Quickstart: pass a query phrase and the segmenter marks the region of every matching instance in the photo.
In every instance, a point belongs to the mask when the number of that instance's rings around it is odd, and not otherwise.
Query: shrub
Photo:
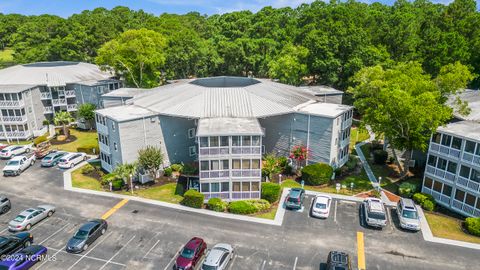
[[[89,146],[85,146],[79,147],[77,148],[77,152],[83,152],[87,154],[98,154],[100,153],[99,146],[97,145],[87,145]]]
[[[314,164],[306,166],[302,169],[302,180],[304,180],[306,184],[311,185],[320,185],[328,183],[330,181],[333,174],[333,168],[327,164],[323,163],[316,163],[318,164]]]
[[[432,211],[435,207],[436,204],[434,199],[431,195],[423,193],[415,193],[413,196],[413,200],[418,204],[424,209],[428,211]]]
[[[108,185],[110,181],[111,182],[117,179],[119,179],[117,174],[113,173],[110,173],[106,174],[102,176],[101,177],[101,184],[104,185]]]
[[[375,140],[371,142],[370,147],[370,151],[372,152],[376,150],[383,150],[383,146],[379,141]]]
[[[172,172],[173,172],[172,168],[168,167],[164,169],[164,176],[168,177],[172,176]]]
[[[350,154],[349,159],[344,166],[346,167],[348,171],[350,171],[354,170],[357,166],[358,162],[358,158],[355,156],[351,155]]]
[[[46,119],[42,121],[42,123],[45,127],[46,126],[50,125],[50,121]]]
[[[428,211],[433,211],[435,207],[435,202],[430,200],[425,200],[421,206],[422,206],[422,208]]]
[[[184,197],[181,203],[186,206],[194,208],[202,208],[204,200],[204,195],[201,193],[193,189],[191,189],[184,193]]]
[[[263,211],[268,210],[271,206],[271,205],[267,200],[261,199],[259,200],[247,200],[247,202],[253,204],[257,210],[258,211]]]
[[[187,164],[183,165],[183,166],[181,170],[181,174],[182,173],[185,175],[194,175],[198,174],[198,169],[192,165],[190,164]]]
[[[180,172],[180,174],[183,170],[183,165],[179,164],[173,164],[169,167],[171,168],[173,172]]]
[[[281,188],[282,187],[278,184],[267,182],[261,184],[261,198],[271,203],[275,202],[279,199]]]
[[[480,237],[480,217],[472,218],[474,217],[469,217],[465,219],[465,227],[470,234]]]
[[[398,191],[400,196],[403,197],[410,198],[415,193],[417,189],[417,185],[413,183],[408,182],[404,182],[399,186]]]
[[[112,181],[112,189],[115,190],[121,190],[124,184],[123,180],[121,179],[116,179]]]
[[[391,156],[391,157],[388,158],[388,162],[391,164],[393,164],[395,162],[395,158]]]
[[[226,208],[227,204],[227,203],[223,201],[219,198],[210,198],[207,204],[209,209],[218,212],[224,212]]]
[[[233,201],[235,202],[231,202],[228,207],[229,212],[236,214],[244,214],[242,215],[251,214],[257,212],[257,209],[253,204],[246,201]]]
[[[373,155],[374,163],[377,164],[382,165],[386,164],[387,159],[388,157],[388,153],[386,151],[382,150],[375,150],[374,152],[373,150]]]
[[[81,173],[85,175],[89,174],[95,171],[95,167],[90,164],[88,164],[84,166],[81,169]]]
[[[43,135],[41,136],[40,136],[34,139],[33,141],[34,145],[38,146],[37,145],[48,140],[47,136]]]

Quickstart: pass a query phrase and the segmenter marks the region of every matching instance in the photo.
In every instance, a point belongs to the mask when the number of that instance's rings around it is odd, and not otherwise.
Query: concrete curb
[[[96,191],[72,187],[71,172],[85,165],[87,162],[83,162],[64,172],[64,189],[69,191],[114,198],[123,199],[127,199],[138,202],[184,211],[194,213],[202,214],[216,217],[223,218],[269,225],[280,226],[282,225],[285,212],[285,208],[283,206],[283,202],[288,193],[289,189],[284,189],[284,190],[280,199],[278,208],[274,220],[259,218],[255,217],[238,215],[227,213],[222,213],[204,209],[197,209],[188,207],[181,205],[138,197],[101,191]]]

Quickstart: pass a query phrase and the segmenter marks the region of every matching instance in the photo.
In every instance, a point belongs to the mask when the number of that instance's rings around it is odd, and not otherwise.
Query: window
[[[208,147],[209,143],[208,145],[208,137],[201,137],[200,140],[200,147]]]
[[[222,182],[221,185],[221,192],[228,192],[229,190],[229,182]]]
[[[240,136],[232,136],[232,146],[241,146]]]
[[[440,144],[441,140],[441,134],[439,133],[435,133],[432,138],[432,141],[438,144]]]
[[[241,183],[239,182],[233,182],[232,185],[233,183],[232,187],[233,185],[233,191],[236,192],[241,191]]]
[[[241,169],[241,161],[237,159],[233,159],[235,160],[232,160],[232,168],[235,169]]]
[[[258,159],[253,159],[251,165],[252,169],[260,169],[260,160]]]
[[[473,207],[475,206],[476,198],[476,197],[468,193],[466,193],[466,196],[465,203]]]
[[[209,137],[210,143],[210,147],[218,147],[219,145],[219,138],[215,136],[216,137]]]
[[[433,180],[429,178],[425,178],[424,185],[426,187],[430,189],[432,188]]]
[[[447,171],[451,173],[456,174],[457,167],[457,163],[450,161],[448,163]]]
[[[242,192],[249,191],[250,191],[250,182],[242,182]]]
[[[30,105],[28,108],[28,112],[31,113],[32,113],[32,107]]]
[[[470,175],[470,168],[463,165],[462,164],[460,171],[460,176],[468,179]]]
[[[229,140],[228,136],[221,136],[220,139],[220,146],[224,147],[229,146]]]
[[[463,202],[464,201],[465,193],[464,191],[458,189],[456,190],[455,199],[461,202]]]
[[[260,183],[258,182],[252,182],[251,185],[251,191],[260,191]]]
[[[250,169],[250,160],[244,160],[246,159],[242,160],[242,169]]]
[[[112,122],[112,131],[116,131],[115,130],[116,126],[115,128],[115,123]]]
[[[452,187],[448,185],[444,184],[443,191],[442,193],[445,195],[450,197],[452,193]]]
[[[220,192],[220,183],[211,183],[211,192]]]
[[[223,160],[221,161],[222,167],[223,170],[228,170],[229,168],[229,160]]]
[[[480,183],[480,171],[476,170],[477,169],[472,169],[471,172],[470,179],[476,182]]]
[[[191,139],[195,137],[195,128],[192,128],[188,129],[188,137]]]
[[[195,156],[196,154],[196,147],[194,146],[190,146],[189,149],[189,155],[191,156]]]
[[[446,170],[447,162],[447,160],[440,158],[438,158],[437,168],[441,169],[442,170]]]
[[[260,146],[260,136],[252,136],[252,146]]]
[[[442,145],[446,146],[450,146],[452,137],[449,135],[443,134],[441,142]]]
[[[428,165],[435,167],[436,165],[437,157],[432,155],[430,155],[428,159]]]
[[[469,141],[467,140],[465,144],[465,152],[472,153],[472,154],[476,152],[475,151],[476,143],[471,141]]]
[[[442,190],[442,183],[437,181],[435,181],[433,186],[433,190],[434,190],[440,193]]]
[[[461,149],[462,141],[462,139],[455,137],[453,137],[452,142],[452,143],[451,147],[459,150]]]
[[[208,171],[209,169],[209,161],[201,161],[200,164],[200,170],[203,171]]]
[[[201,183],[201,192],[210,192],[209,189],[209,183]]]
[[[217,160],[212,160],[211,163],[211,170],[219,170],[219,161]]]
[[[476,208],[480,210],[480,199],[478,199],[476,204]]]
[[[242,146],[251,146],[251,137],[249,136],[242,136]]]

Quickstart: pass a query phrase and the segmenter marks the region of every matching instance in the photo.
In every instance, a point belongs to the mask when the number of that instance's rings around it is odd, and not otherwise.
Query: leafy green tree
[[[154,31],[145,29],[128,30],[113,40],[106,43],[99,49],[96,61],[103,69],[113,69],[115,73],[125,78],[128,84],[138,87],[153,87],[161,84],[161,75],[166,59],[165,51],[166,47],[166,40],[163,35]]]
[[[60,124],[62,127],[63,133],[66,138],[70,137],[69,136],[69,130],[68,128],[70,124],[71,123],[75,120],[69,112],[65,111],[55,112],[54,121],[55,125],[59,126]]]
[[[163,164],[164,157],[162,152],[161,149],[154,146],[148,146],[138,151],[138,164],[139,168],[142,168],[149,173],[150,176],[155,180],[161,167]]]
[[[269,65],[269,71],[272,78],[279,79],[281,82],[294,85],[300,85],[304,76],[308,73],[307,65],[305,64],[305,60],[308,55],[308,49],[300,46],[295,46],[291,44],[287,44],[282,50],[278,57],[271,61]]]
[[[282,172],[282,168],[276,155],[272,153],[268,154],[266,154],[263,158],[262,170],[262,174],[270,179],[272,179],[275,174],[278,174]]]
[[[354,87],[349,89],[355,100],[354,105],[363,116],[363,123],[369,125],[376,134],[385,136],[394,148],[407,151],[402,173],[406,176],[409,170],[410,152],[415,149],[426,151],[431,134],[440,126],[445,124],[452,116],[452,109],[445,104],[445,100],[442,95],[446,93],[454,94],[464,88],[471,77],[470,73],[460,64],[444,67],[441,75],[434,79],[424,72],[420,64],[416,62],[401,63],[386,69],[381,66],[368,67],[361,70],[353,77]]]
[[[117,165],[113,172],[113,174],[114,174],[118,176],[118,178],[123,179],[124,182],[128,183],[128,181],[132,175],[133,176],[137,171],[138,165],[137,163],[126,163],[118,165]]]
[[[89,123],[90,127],[94,126],[93,125],[93,122],[95,118],[95,113],[96,107],[94,104],[88,103],[84,103],[79,106],[77,112],[77,116],[78,118],[82,118]]]

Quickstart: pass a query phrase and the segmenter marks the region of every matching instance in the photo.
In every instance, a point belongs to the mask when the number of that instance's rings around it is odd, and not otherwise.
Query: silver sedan
[[[27,209],[19,214],[16,218],[9,222],[8,227],[9,231],[19,231],[28,230],[34,225],[46,218],[52,216],[55,211],[55,206],[49,205],[39,205],[38,207],[32,208]]]

